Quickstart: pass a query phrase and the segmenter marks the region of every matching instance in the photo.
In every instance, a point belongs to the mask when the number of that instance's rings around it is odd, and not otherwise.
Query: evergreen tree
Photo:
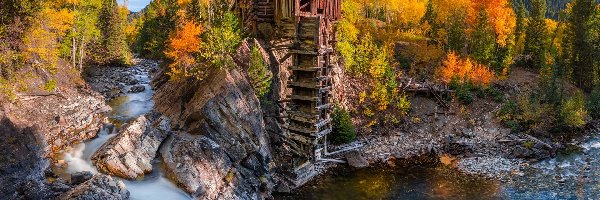
[[[474,31],[472,35],[471,42],[471,52],[474,59],[480,63],[487,65],[490,65],[494,58],[495,45],[494,30],[489,26],[488,19],[488,14],[484,9],[480,9]]]
[[[199,24],[201,23],[203,19],[202,12],[202,5],[200,1],[198,0],[191,0],[188,6],[186,6],[186,11],[188,19],[194,21],[194,22]]]
[[[586,91],[590,91],[594,88],[595,73],[590,73],[594,71],[594,47],[592,42],[591,33],[592,29],[591,28],[590,20],[593,14],[594,14],[595,4],[594,0],[574,0],[572,10],[568,19],[569,25],[568,23],[569,34],[567,34],[568,45],[572,51],[567,53],[568,63],[573,71],[572,78],[577,86]]]
[[[546,26],[545,22],[546,4],[545,0],[532,0],[531,18],[529,21],[526,31],[525,46],[524,53],[532,58],[527,62],[528,67],[536,69],[541,69],[545,64],[546,60],[545,56],[546,52]]]
[[[251,51],[250,60],[247,72],[249,78],[251,82],[257,96],[262,97],[270,91],[272,80],[273,75],[264,59],[262,54],[258,45],[253,45]]]
[[[591,33],[592,43],[594,50],[595,56],[594,54],[595,62],[595,69],[599,71],[596,72],[600,73],[600,4],[595,6],[597,7],[596,8],[594,16],[592,17],[591,24],[590,22],[592,31],[589,33]],[[600,77],[600,74],[598,74],[598,77]]]
[[[177,0],[164,0],[162,1],[152,1],[147,8],[143,15],[144,21],[135,46],[135,51],[144,57],[158,59],[162,59],[165,57],[163,52],[166,50],[166,44],[170,34],[177,28]]]
[[[522,50],[523,46],[522,45],[524,41],[525,24],[526,12],[525,6],[523,0],[519,0],[518,2],[516,14],[517,14],[515,36],[517,48],[517,53],[522,53],[523,49]]]
[[[447,30],[448,34],[447,39],[446,50],[449,51],[462,52],[463,47],[464,47],[466,42],[465,31],[465,15],[456,11],[449,17],[451,18]]]
[[[422,19],[421,20],[421,24],[427,22],[430,27],[427,29],[425,35],[429,38],[428,43],[430,45],[434,44],[435,45],[439,44],[439,41],[437,41],[437,32],[439,28],[439,26],[437,22],[436,21],[437,15],[433,7],[433,3],[431,2],[434,0],[429,0],[426,8],[426,12]]]
[[[121,16],[119,12],[119,8],[116,0],[108,0],[103,3],[99,18],[99,27],[102,37],[101,45],[103,49],[100,55],[103,55],[101,60],[99,60],[99,64],[105,64],[126,65],[130,62],[131,56],[128,47],[123,29],[126,18]]]

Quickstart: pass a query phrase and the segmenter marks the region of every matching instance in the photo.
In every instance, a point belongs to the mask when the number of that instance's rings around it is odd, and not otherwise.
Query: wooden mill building
[[[333,52],[334,37],[332,24],[341,17],[341,0],[254,0],[253,10],[256,23],[267,23],[275,27],[278,37],[287,38],[292,41],[284,60],[291,59],[292,66],[287,69],[291,71],[287,86],[291,89],[291,95],[286,98],[287,104],[285,112],[284,134],[291,156],[287,172],[291,181],[298,185],[303,184],[316,174],[315,164],[322,162],[327,152],[327,136],[332,130],[331,118],[332,98],[330,91],[332,87],[331,75],[332,71],[331,57]]]

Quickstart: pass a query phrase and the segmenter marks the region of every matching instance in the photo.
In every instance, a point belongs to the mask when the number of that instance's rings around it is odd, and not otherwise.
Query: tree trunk
[[[84,52],[85,46],[85,35],[83,35],[81,40],[80,45],[79,52],[80,50],[79,65],[79,69],[80,73],[82,72],[83,68],[83,63],[85,51]]]
[[[76,59],[77,45],[75,37],[73,37],[72,40],[72,51],[71,55],[72,67],[76,67]],[[73,32],[75,32],[75,28],[73,28]]]

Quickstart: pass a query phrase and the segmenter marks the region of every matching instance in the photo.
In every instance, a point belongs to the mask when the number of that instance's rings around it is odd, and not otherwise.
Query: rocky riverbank
[[[533,135],[512,131],[500,122],[495,115],[503,103],[489,98],[480,98],[470,104],[465,105],[458,102],[448,102],[444,105],[432,98],[420,95],[412,97],[411,111],[401,125],[375,125],[368,128],[361,128],[358,140],[354,143],[365,145],[358,151],[371,163],[389,163],[394,160],[403,159],[411,159],[420,155],[433,154],[446,159],[449,165],[462,172],[497,179],[507,180],[511,175],[520,175],[522,170],[533,163],[556,156],[559,151],[568,151],[586,141],[587,135],[598,132],[597,122],[593,122],[575,134],[574,140],[566,141],[558,141],[549,134],[542,132]],[[506,80],[499,82],[495,87],[501,89],[505,99],[515,98],[534,87],[530,79],[537,75],[530,72],[516,68],[515,75]],[[355,123],[362,127],[371,119],[363,116],[355,116]],[[346,101],[352,102],[354,95],[348,95]],[[346,91],[347,94],[353,94],[353,91]]]
[[[127,93],[136,93],[144,91],[145,87],[141,85],[145,83],[138,78],[144,73],[153,74],[158,70],[159,63],[156,61],[144,59],[134,59],[135,67],[109,67],[89,68],[85,73],[87,82],[93,90],[100,93],[109,100],[110,100]]]
[[[5,141],[0,147],[0,182],[3,186],[0,190],[0,198],[5,199],[51,199],[65,192],[78,187],[82,190],[80,186],[81,182],[70,182],[55,176],[50,168],[55,161],[51,161],[51,156],[56,152],[67,147],[91,138],[95,137],[103,124],[108,122],[106,115],[112,110],[105,102],[105,98],[100,94],[89,88],[87,84],[78,81],[82,79],[69,73],[70,69],[60,68],[56,76],[59,81],[55,90],[49,91],[32,90],[27,93],[19,93],[14,101],[2,104],[0,108],[0,141]]]

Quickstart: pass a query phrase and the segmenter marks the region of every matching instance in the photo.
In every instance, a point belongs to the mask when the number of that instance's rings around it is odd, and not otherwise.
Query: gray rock
[[[349,165],[356,168],[364,168],[369,166],[369,162],[362,156],[360,152],[356,151],[351,151],[347,153],[346,152],[345,157]]]
[[[205,135],[221,146],[235,162],[239,162],[250,154],[258,151],[267,162],[271,159],[270,150],[259,101],[255,95],[251,86],[243,74],[236,70],[221,70],[204,81],[192,83],[187,82],[181,83],[170,81],[158,88],[154,98],[157,110],[172,120],[172,127],[181,129],[193,134]]]
[[[74,199],[81,200],[91,200],[104,199],[115,200],[128,199],[130,195],[129,191],[125,188],[125,184],[123,182],[116,180],[109,176],[102,174],[97,174],[89,180],[66,192],[58,197],[57,199],[62,200],[70,200]]]
[[[50,189],[55,192],[59,193],[63,193],[66,192],[72,188],[62,179],[57,179],[50,184]]]
[[[150,121],[143,116],[141,116],[123,126],[118,135],[112,138],[107,142],[92,156],[92,160],[99,170],[105,173],[129,179],[134,179],[146,173],[152,171],[151,161],[156,157],[156,153],[163,140],[168,136],[169,132],[152,127]],[[162,117],[157,120],[168,120]]]
[[[205,136],[199,135],[192,135],[185,133],[179,133],[171,136],[167,139],[161,148],[161,153],[166,170],[183,189],[198,199],[262,199],[259,189],[260,181],[250,173],[245,173],[249,169],[243,168],[237,168],[236,164],[231,161],[227,153],[214,141]]]
[[[82,172],[78,172],[71,174],[71,185],[78,185],[92,178],[93,176],[94,175],[90,172],[88,171],[84,171]]]
[[[157,110],[172,120],[171,127],[195,135],[202,135],[202,137],[194,136],[178,136],[171,142],[165,142],[161,150],[164,162],[173,177],[189,193],[202,198],[217,199],[255,199],[268,194],[272,187],[268,164],[272,158],[267,134],[259,101],[245,75],[236,69],[215,71],[209,78],[202,81],[187,81],[179,82],[156,79],[153,84],[158,85],[154,99]],[[230,183],[223,180],[230,172],[233,176],[234,188],[229,187]]]
[[[145,91],[145,86],[141,85],[135,85],[137,86],[132,86],[129,90],[130,93],[137,93]]]
[[[277,187],[275,191],[281,193],[291,193],[291,189],[290,189],[289,185],[284,182],[280,182]]]
[[[521,146],[516,146],[513,150],[512,154],[517,158],[528,158],[532,156],[533,152],[531,150]]]

